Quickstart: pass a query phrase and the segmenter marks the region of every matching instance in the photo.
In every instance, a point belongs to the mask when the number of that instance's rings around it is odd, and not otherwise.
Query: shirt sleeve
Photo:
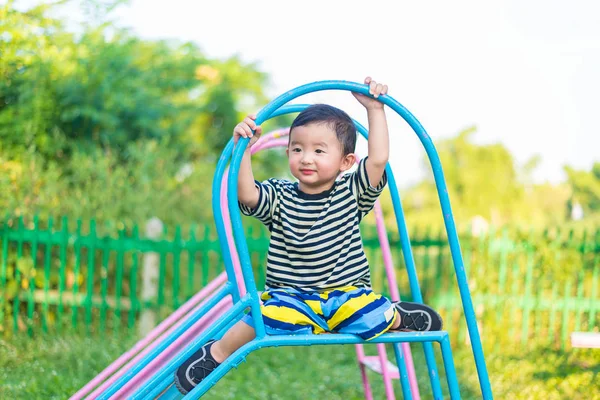
[[[240,211],[245,215],[254,217],[258,219],[270,229],[272,223],[273,211],[275,208],[275,204],[277,200],[277,193],[275,183],[273,179],[272,179],[261,182],[255,181],[255,185],[259,190],[259,198],[257,206],[255,208],[251,208],[239,202]]]
[[[366,168],[366,161],[369,157],[366,157],[360,161],[357,170],[350,174],[348,181],[349,183],[349,187],[357,202],[361,220],[366,214],[372,210],[377,199],[387,184],[387,174],[385,170],[380,181],[374,188],[369,180]]]

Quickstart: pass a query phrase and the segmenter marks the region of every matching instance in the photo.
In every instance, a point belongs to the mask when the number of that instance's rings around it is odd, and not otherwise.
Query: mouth
[[[311,174],[315,173],[315,171],[310,169],[300,169],[300,172],[304,175],[313,175]]]

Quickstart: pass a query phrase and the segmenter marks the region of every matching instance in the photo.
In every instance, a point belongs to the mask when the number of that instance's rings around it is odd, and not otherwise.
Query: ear
[[[286,155],[289,159],[289,147],[287,147],[286,150]]]
[[[341,172],[347,171],[349,169],[355,164],[356,160],[356,155],[352,153],[345,155],[342,159],[340,169]]]

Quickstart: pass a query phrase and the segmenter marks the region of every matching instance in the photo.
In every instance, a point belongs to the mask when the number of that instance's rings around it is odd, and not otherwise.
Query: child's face
[[[290,141],[287,151],[291,174],[298,179],[300,188],[304,193],[315,194],[330,189],[339,173],[350,168],[354,162],[354,154],[342,156],[342,146],[337,137],[335,132],[325,124],[311,124],[306,126],[296,126],[290,134]]]

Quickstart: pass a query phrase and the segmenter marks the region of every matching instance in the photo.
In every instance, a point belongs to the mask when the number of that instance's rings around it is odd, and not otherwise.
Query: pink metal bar
[[[392,381],[391,371],[389,371],[388,364],[386,349],[384,343],[377,343],[378,356],[378,360],[380,364],[381,368],[381,373],[383,378],[386,395],[387,400],[395,400],[395,396]]]
[[[228,245],[230,250],[238,288],[241,298],[246,294],[246,290],[240,264],[236,246],[232,235],[229,211],[227,201],[227,181],[229,168],[227,168],[224,174],[221,186],[220,197],[220,201],[224,222]],[[287,139],[278,139],[287,136],[289,129],[280,129],[263,136],[255,143],[251,150],[251,155],[259,151],[270,148],[284,146],[287,144]]]
[[[364,352],[363,346],[356,344],[355,347],[357,355],[359,367],[360,368],[361,376],[365,393],[365,400],[373,400],[372,390],[371,389],[367,374],[366,367],[364,362],[366,358]]]
[[[365,364],[367,365],[376,372],[382,374],[380,358],[379,354],[376,355],[366,356],[363,359]],[[387,361],[390,366],[389,371],[391,379],[399,379],[399,373],[396,366]]]
[[[146,336],[135,344],[132,348],[123,354],[77,392],[69,400],[80,400],[95,387],[116,372],[123,365],[141,350],[149,346],[153,348],[152,342],[170,326],[186,314],[200,302],[204,298],[227,280],[226,274],[222,273],[180,307],[172,314],[164,320]],[[114,376],[118,379],[126,370],[122,370]]]
[[[382,210],[378,200],[374,207],[374,211],[376,220],[378,236],[382,253],[392,301],[400,301],[395,272],[393,265],[393,261],[388,238],[386,233]],[[405,363],[412,394],[415,400],[420,400],[420,395],[410,347],[410,343],[402,343],[402,348],[405,358]],[[387,368],[387,362],[382,364],[382,368],[385,376]],[[387,356],[384,350],[383,357],[387,360]]]
[[[379,200],[377,200],[374,207],[378,236],[382,253],[392,302],[400,300],[392,257],[382,212]],[[407,370],[409,382],[413,396],[415,400],[420,400],[420,396],[414,367],[414,363],[409,343],[402,343],[402,349],[406,360],[404,360]],[[385,351],[385,345],[381,344],[381,348],[378,344],[378,349],[381,372],[383,377],[386,394],[388,400],[394,400],[395,396],[393,391],[392,380],[392,375],[388,369],[387,364],[387,355]],[[359,357],[359,362],[364,364],[364,358]],[[362,351],[362,345],[356,345],[358,356],[358,349],[360,346]],[[365,396],[367,392],[367,386],[365,386]],[[368,384],[368,377],[366,379]],[[357,156],[357,162],[359,161]]]
[[[153,376],[166,363],[178,354],[188,344],[198,336],[211,324],[215,321],[228,309],[232,306],[232,300],[229,296],[222,300],[204,316],[193,325],[189,330],[184,333],[154,359],[141,371],[117,392],[115,393],[114,398],[119,399],[123,399],[127,398],[134,393],[137,388]]]
[[[262,146],[268,142],[275,139],[286,138],[289,134],[289,128],[281,128],[283,129],[278,129],[267,134],[262,135],[257,141],[253,147],[256,146]]]
[[[88,397],[92,399],[94,398],[105,390],[115,382],[134,365],[138,362],[150,352],[184,322],[186,318],[183,317],[164,332],[149,345],[138,354],[127,362],[118,372],[109,377],[97,388]],[[190,311],[191,314],[195,312],[205,305],[208,299],[203,299],[205,300],[198,304]]]
[[[243,297],[246,293],[245,285],[237,251],[233,237],[231,227],[230,217],[227,202],[227,187],[228,167],[223,176],[220,194],[220,204],[222,211],[228,245],[232,259],[233,266],[235,274],[236,282],[240,296]]]

